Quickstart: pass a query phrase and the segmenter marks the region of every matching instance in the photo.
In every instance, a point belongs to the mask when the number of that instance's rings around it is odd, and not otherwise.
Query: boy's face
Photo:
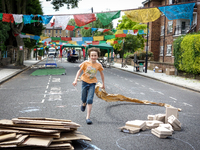
[[[89,56],[92,62],[96,62],[96,61],[98,58],[98,53],[95,51],[91,51],[90,54],[90,56]]]

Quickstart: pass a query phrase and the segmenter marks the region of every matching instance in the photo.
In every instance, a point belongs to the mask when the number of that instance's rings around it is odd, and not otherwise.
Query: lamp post
[[[147,73],[148,57],[148,40],[149,32],[148,34],[149,28],[149,21],[147,24],[147,38],[146,49],[146,53],[145,66],[145,73]],[[148,8],[150,5],[150,0],[148,0]]]

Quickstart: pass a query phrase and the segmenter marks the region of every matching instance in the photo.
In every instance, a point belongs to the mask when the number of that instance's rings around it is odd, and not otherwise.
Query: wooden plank
[[[20,145],[25,146],[35,146],[48,147],[51,143],[53,139],[54,138],[44,137],[30,137],[28,138]]]
[[[0,135],[0,141],[3,141],[13,139],[16,137],[16,133],[12,133],[8,134]]]
[[[41,120],[54,121],[68,122],[71,122],[71,120],[58,119],[52,118],[47,118],[33,117],[20,117],[17,119],[21,119],[34,120]]]
[[[0,142],[0,145],[18,145],[22,143],[28,136],[29,135],[23,135],[19,137],[19,138],[8,141]]]
[[[80,127],[80,125],[76,123],[72,122],[67,122],[55,121],[51,121],[37,120],[31,120],[21,119],[13,118],[12,120],[14,124],[29,124],[44,125],[52,125],[53,127],[53,125],[57,126],[55,125],[60,126],[67,126],[76,127]]]
[[[0,128],[0,133],[4,134],[7,133],[18,133],[27,134],[31,132],[17,130],[12,129]]]

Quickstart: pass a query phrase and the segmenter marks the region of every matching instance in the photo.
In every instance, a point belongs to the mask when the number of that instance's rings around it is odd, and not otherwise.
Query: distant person
[[[87,106],[87,110],[86,123],[88,124],[92,124],[92,120],[91,122],[90,117],[92,107],[94,94],[95,90],[95,86],[97,82],[97,78],[96,77],[97,71],[99,71],[101,76],[102,82],[102,89],[105,89],[104,78],[103,70],[104,70],[101,64],[97,62],[97,60],[100,55],[100,50],[97,48],[90,48],[88,51],[88,55],[90,59],[89,61],[87,60],[80,64],[80,68],[77,73],[73,83],[72,83],[75,87],[77,84],[77,82],[78,78],[82,72],[83,70],[83,73],[81,77],[82,83],[82,92],[81,101],[82,99],[81,111],[85,112],[86,104]]]

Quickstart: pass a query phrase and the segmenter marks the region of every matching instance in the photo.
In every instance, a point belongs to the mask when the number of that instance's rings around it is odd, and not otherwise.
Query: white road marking
[[[54,78],[53,77],[52,82],[60,82],[60,78]]]
[[[47,85],[46,89],[48,89],[49,85]]]
[[[177,99],[172,97],[168,97],[170,98],[176,101],[177,101]]]
[[[155,90],[151,88],[150,88],[149,89],[153,91]]]
[[[126,77],[125,80],[128,80]]]
[[[135,82],[135,84],[139,85],[139,83]]]
[[[140,92],[141,95],[145,95],[145,93]]]
[[[191,107],[193,107],[193,106],[189,104],[184,102],[183,104],[186,106],[187,105]]]
[[[43,103],[44,103],[45,99],[44,99],[40,102]]]
[[[44,99],[46,96],[46,94],[44,94]]]
[[[47,90],[44,92],[47,93]]]
[[[145,87],[143,84],[142,87]]]
[[[158,92],[159,94],[164,95],[162,92]]]

